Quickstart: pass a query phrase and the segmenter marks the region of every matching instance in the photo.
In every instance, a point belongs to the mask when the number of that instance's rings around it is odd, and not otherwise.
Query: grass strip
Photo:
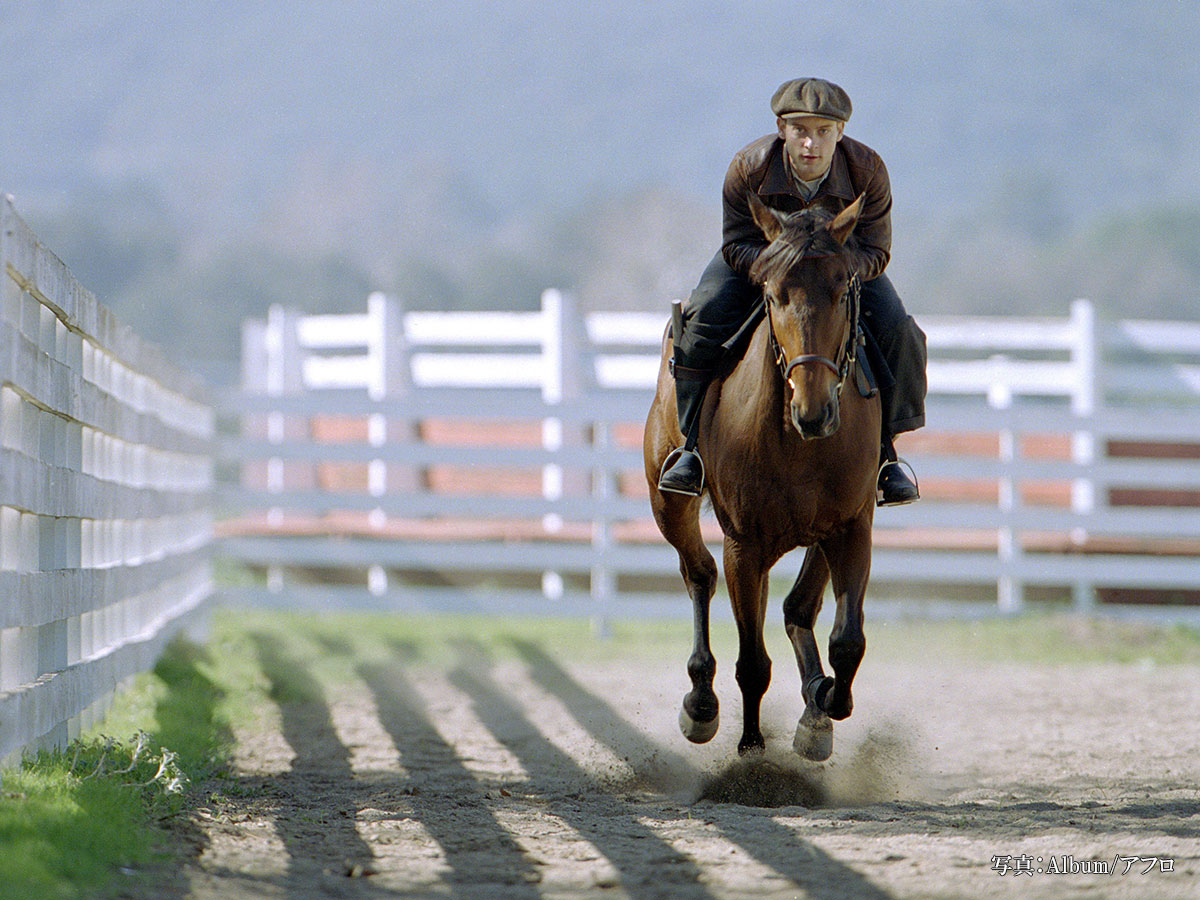
[[[479,643],[498,659],[520,659],[516,646],[529,640],[556,649],[575,662],[677,658],[682,666],[691,650],[692,626],[688,620],[617,620],[611,623],[609,637],[598,637],[585,619],[518,617],[495,618],[479,615],[431,615],[360,613],[315,614],[272,611],[229,611],[222,615],[236,617],[237,629],[282,634],[338,644],[366,654],[370,648],[403,643],[411,655],[434,663],[456,658],[455,643],[465,638]],[[867,654],[887,662],[931,658],[987,663],[1025,663],[1049,665],[1103,664],[1200,664],[1200,629],[1181,625],[1163,626],[1065,613],[1030,613],[1018,616],[963,620],[872,620],[869,607],[866,614]],[[764,630],[770,655],[783,659],[793,652],[782,625],[782,613],[775,607]],[[716,622],[711,627],[714,651],[730,659],[737,654],[737,630],[731,622]],[[824,646],[833,620],[833,609],[825,609],[818,622],[818,642]],[[338,655],[309,653],[315,666],[332,665]]]
[[[233,744],[229,721],[235,713],[223,680],[239,671],[237,664],[181,640],[173,643],[153,671],[137,677],[130,689],[120,692],[102,726],[72,743],[65,751],[41,753],[4,772],[0,803],[0,900],[65,900],[124,896],[170,865],[177,840],[171,830],[192,798],[209,780],[225,775]]]

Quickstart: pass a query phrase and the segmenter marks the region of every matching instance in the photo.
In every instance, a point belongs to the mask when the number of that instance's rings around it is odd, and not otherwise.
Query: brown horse
[[[762,638],[770,568],[786,553],[799,546],[808,547],[799,576],[783,603],[784,621],[800,669],[805,707],[792,746],[809,759],[826,760],[832,752],[832,719],[845,719],[852,711],[851,684],[864,653],[863,602],[869,575],[880,428],[880,402],[852,388],[858,324],[857,291],[848,245],[861,208],[861,198],[836,216],[818,207],[783,216],[751,198],[752,212],[770,243],[753,266],[751,278],[764,288],[767,309],[740,363],[709,387],[702,413],[698,450],[707,467],[706,491],[724,535],[724,569],[740,640],[736,677],[743,696],[743,731],[738,747],[740,755],[766,746],[759,725],[760,703],[770,681],[771,663]],[[709,643],[709,608],[717,580],[717,567],[702,538],[699,523],[701,499],[656,489],[663,460],[685,440],[679,428],[673,379],[667,368],[673,345],[668,334],[664,342],[656,395],[645,428],[644,458],[654,517],[664,537],[675,547],[694,612],[694,647],[687,666],[693,688],[684,698],[679,725],[689,741],[707,743],[718,729],[718,701],[712,687],[716,664]],[[834,677],[824,674],[813,628],[831,576],[838,609],[828,648]]]

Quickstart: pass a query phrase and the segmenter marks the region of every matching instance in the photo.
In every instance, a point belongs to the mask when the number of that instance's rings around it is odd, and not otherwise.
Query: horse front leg
[[[687,670],[693,688],[685,695],[679,717],[679,725],[684,736],[693,743],[706,743],[714,737],[719,727],[719,703],[713,688],[716,666],[716,661],[710,646],[710,608],[718,577],[717,566],[703,540],[699,525],[700,500],[676,494],[663,494],[652,488],[652,507],[656,521],[665,537],[675,548],[679,556],[681,574],[693,606],[693,648],[687,663]]]
[[[785,629],[795,652],[800,673],[805,709],[798,723],[793,742],[794,751],[809,760],[824,761],[831,757],[833,746],[833,729],[831,719],[821,705],[835,680],[825,675],[814,633],[815,622],[822,606],[824,591],[831,575],[822,549],[816,546],[808,548],[798,578],[783,603]]]
[[[692,690],[685,695],[680,712],[679,723],[683,735],[691,742],[701,744],[711,740],[719,729],[719,703],[712,686],[715,675],[716,661],[710,646],[710,611],[711,599],[715,589],[716,571],[715,561],[708,557],[712,567],[712,573],[697,577],[685,572],[684,576],[693,605],[693,649],[687,664],[687,670],[692,683]]]
[[[693,688],[685,695],[679,717],[680,730],[688,740],[697,743],[706,743],[714,737],[719,727],[719,704],[713,688],[716,663],[710,644],[709,622],[711,599],[715,591],[718,575],[716,563],[704,542],[699,522],[701,502],[699,498],[659,490],[657,486],[660,471],[666,456],[684,440],[679,432],[673,383],[666,374],[666,356],[669,348],[664,344],[664,355],[658,390],[648,418],[644,435],[644,460],[653,516],[660,531],[678,553],[681,575],[692,603],[694,627],[693,649],[686,666]]]
[[[763,636],[764,619],[767,602],[767,568],[759,553],[744,548],[727,538],[725,542],[724,561],[726,578],[739,637],[739,654],[736,666],[736,679],[743,696],[743,732],[738,745],[738,755],[764,750],[766,744],[760,728],[760,705],[771,678],[771,661],[767,653]]]
[[[864,631],[863,605],[870,572],[872,539],[871,534],[873,507],[842,534],[823,542],[822,547],[829,564],[837,605],[836,617],[829,641],[828,657],[834,672],[834,683],[821,700],[821,706],[832,719],[839,720],[849,717],[853,708],[852,683],[865,652],[866,642]]]

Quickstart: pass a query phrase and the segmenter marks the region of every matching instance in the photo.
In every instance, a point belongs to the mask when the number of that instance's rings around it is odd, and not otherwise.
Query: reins
[[[848,307],[847,337],[839,351],[839,362],[818,354],[801,354],[789,361],[776,337],[768,301],[767,318],[771,346],[776,357],[776,363],[785,381],[790,381],[791,373],[799,366],[809,364],[821,365],[831,370],[838,377],[837,390],[839,396],[843,386],[856,361],[858,339],[861,285],[858,275],[854,273],[849,284],[850,300]]]

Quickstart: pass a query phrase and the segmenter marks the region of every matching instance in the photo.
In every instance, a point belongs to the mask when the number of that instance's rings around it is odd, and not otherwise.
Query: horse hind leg
[[[685,696],[679,714],[679,725],[682,733],[691,742],[701,744],[711,740],[719,729],[719,703],[713,688],[716,666],[710,643],[710,608],[718,577],[717,566],[702,537],[699,524],[700,499],[677,494],[665,494],[652,489],[652,507],[656,521],[665,538],[678,552],[680,563],[680,571],[693,606],[694,641],[686,667],[693,687]]]
[[[800,672],[805,709],[798,723],[792,746],[799,755],[814,761],[825,761],[833,754],[833,722],[822,706],[835,680],[825,675],[813,629],[822,604],[824,591],[830,577],[829,568],[824,554],[819,547],[809,547],[796,582],[783,603],[785,629],[793,646]]]

